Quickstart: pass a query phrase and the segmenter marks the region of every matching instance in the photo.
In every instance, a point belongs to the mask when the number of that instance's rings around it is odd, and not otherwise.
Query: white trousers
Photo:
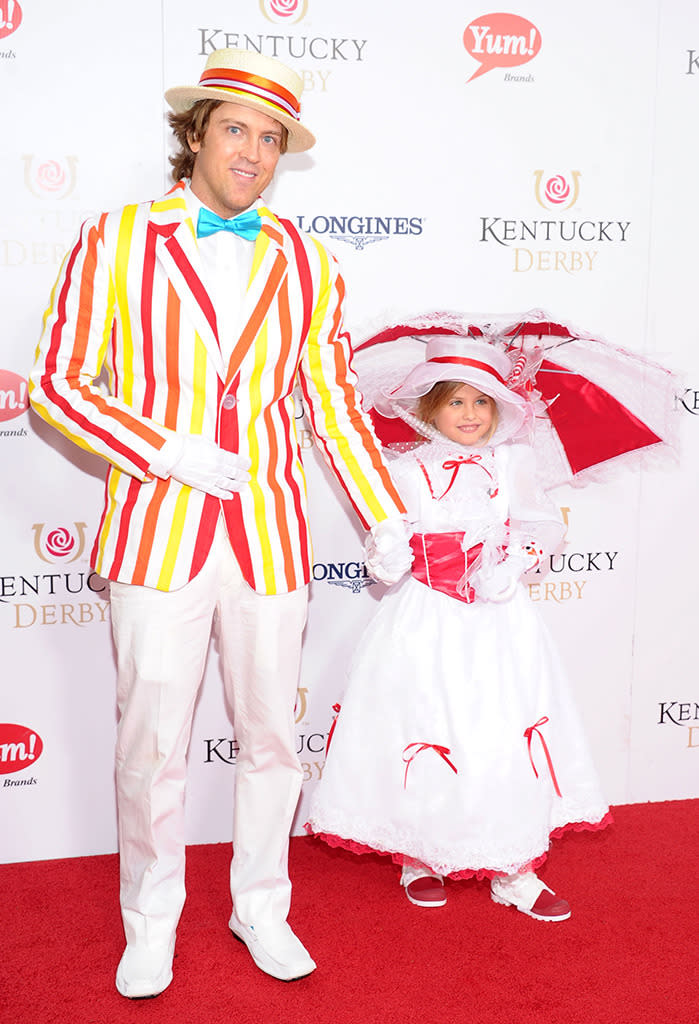
[[[230,886],[237,917],[246,925],[262,919],[281,923],[288,915],[291,891],[287,867],[289,834],[302,783],[302,770],[296,753],[294,712],[300,665],[301,638],[307,615],[307,587],[279,597],[258,595],[245,583],[221,522],[209,558],[196,578],[180,590],[169,592],[116,583],[111,584],[112,629],[117,652],[119,721],[116,754],[120,865],[120,899],[127,943],[157,949],[173,940],[185,897],[184,797],[187,753],[196,698],[199,691],[212,629],[217,637],[226,695],[233,712],[234,735],[240,747],[235,770],[234,826]]]

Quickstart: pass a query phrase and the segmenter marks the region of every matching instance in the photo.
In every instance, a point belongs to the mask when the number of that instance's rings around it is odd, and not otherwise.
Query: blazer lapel
[[[241,311],[237,329],[238,339],[232,353],[225,376],[226,385],[230,382],[238,372],[243,360],[254,344],[255,339],[275,300],[287,273],[289,258],[285,249],[287,242],[286,236],[274,215],[266,207],[262,206],[257,209],[263,221],[262,228],[255,243],[252,269]]]
[[[154,247],[155,259],[159,262],[181,301],[183,309],[191,320],[207,351],[220,378],[225,379],[225,369],[218,338],[218,330],[215,312],[204,282],[204,273],[196,241],[194,226],[187,211],[180,184],[162,199],[152,204],[148,227],[149,233],[155,237]]]

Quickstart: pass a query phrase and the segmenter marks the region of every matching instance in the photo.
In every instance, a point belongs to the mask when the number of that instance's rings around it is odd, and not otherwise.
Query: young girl
[[[429,440],[396,458],[391,472],[409,512],[414,556],[412,575],[388,592],[360,642],[331,741],[323,777],[312,798],[307,829],[331,843],[360,852],[372,850],[390,854],[403,867],[401,881],[410,902],[428,908],[446,903],[443,878],[490,877],[492,899],[543,921],[568,919],[571,907],[538,879],[533,869],[544,860],[552,837],[567,828],[601,827],[609,817],[558,656],[519,577],[560,544],[565,531],[558,511],[537,487],[532,448],[513,439],[526,433],[531,403],[507,386],[512,364],[505,351],[485,342],[438,335],[427,341],[426,357],[386,399],[385,413],[404,416]]]

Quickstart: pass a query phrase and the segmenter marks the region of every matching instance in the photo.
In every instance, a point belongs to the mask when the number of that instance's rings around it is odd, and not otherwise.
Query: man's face
[[[192,192],[209,208],[220,216],[227,219],[247,209],[264,190],[272,178],[281,152],[282,128],[280,123],[267,115],[237,103],[224,102],[212,112],[203,141],[189,141],[190,147],[196,156],[191,182]]]

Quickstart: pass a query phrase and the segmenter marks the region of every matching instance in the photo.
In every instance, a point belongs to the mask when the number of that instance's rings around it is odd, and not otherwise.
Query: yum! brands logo
[[[33,766],[43,751],[43,743],[41,738],[35,730],[21,725],[10,723],[0,723],[0,774],[8,775]]]
[[[26,154],[22,157],[24,164],[24,180],[27,188],[36,198],[64,199],[73,193],[76,184],[77,172],[77,156],[69,155],[59,159],[47,159],[31,154]]]
[[[534,59],[540,51],[542,43],[541,34],[533,23],[518,15],[507,13],[492,13],[475,19],[464,29],[463,40],[465,49],[481,66],[468,78],[468,82],[497,67],[511,68],[523,65]],[[533,81],[533,76],[513,75],[506,71],[504,81]]]
[[[17,0],[0,0],[0,39],[6,38],[18,29],[22,21],[23,12],[21,7]]]
[[[73,523],[74,531],[63,527],[55,527],[46,532],[46,524],[40,523],[32,525],[35,552],[42,561],[52,563],[67,563],[77,561],[84,552],[86,539],[85,532],[88,524],[81,522]]]
[[[13,419],[25,413],[29,407],[27,384],[26,379],[9,370],[0,369],[0,422]]]
[[[308,0],[259,0],[260,10],[266,19],[275,23],[291,25],[300,21],[305,17],[308,7]]]

